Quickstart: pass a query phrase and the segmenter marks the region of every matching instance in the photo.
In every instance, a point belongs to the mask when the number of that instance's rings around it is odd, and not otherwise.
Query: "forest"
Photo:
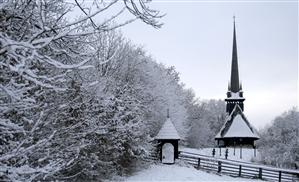
[[[108,179],[116,175],[129,175],[139,167],[146,166],[146,158],[155,146],[153,140],[166,118],[166,110],[170,109],[170,115],[182,139],[182,145],[198,148],[214,146],[214,137],[226,119],[225,102],[221,100],[204,100],[196,97],[194,92],[180,81],[180,75],[173,66],[168,67],[153,59],[149,53],[123,36],[119,28],[135,21],[141,21],[149,28],[163,28],[160,19],[164,17],[159,11],[150,9],[148,1],[119,0],[107,1],[95,1],[91,4],[76,1],[49,0],[43,1],[17,0],[0,1],[0,161],[0,181],[70,180],[74,181],[87,180],[91,181]],[[270,151],[271,155],[263,156],[263,163],[292,168],[299,162],[298,111],[294,108],[275,119],[271,125],[261,131],[260,149],[264,151]],[[125,12],[132,14],[132,19],[120,20]],[[78,18],[69,18],[75,10],[82,13]]]

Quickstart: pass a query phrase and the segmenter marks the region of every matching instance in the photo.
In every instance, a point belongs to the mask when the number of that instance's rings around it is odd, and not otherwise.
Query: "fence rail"
[[[236,177],[254,178],[259,179],[282,182],[299,182],[299,171],[293,170],[289,170],[277,168],[256,165],[244,162],[234,161],[230,160],[218,159],[207,156],[186,152],[181,151],[179,154],[179,159],[185,160],[187,162],[193,165],[197,168],[225,174]]]

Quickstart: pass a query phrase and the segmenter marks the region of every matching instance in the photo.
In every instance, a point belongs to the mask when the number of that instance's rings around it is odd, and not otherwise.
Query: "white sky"
[[[197,97],[204,99],[225,99],[227,86],[230,76],[231,57],[232,51],[233,15],[236,15],[236,20],[239,67],[240,78],[243,84],[244,95],[246,99],[244,104],[246,116],[253,125],[259,128],[270,122],[278,115],[296,105],[298,101],[298,2],[294,1],[266,2],[249,1],[243,2],[229,1],[185,1],[155,0],[149,5],[167,15],[160,20],[165,24],[161,29],[155,29],[139,21],[122,28],[123,34],[133,42],[143,46],[156,60],[169,66],[173,65],[180,73],[181,79],[187,86],[195,91]]]

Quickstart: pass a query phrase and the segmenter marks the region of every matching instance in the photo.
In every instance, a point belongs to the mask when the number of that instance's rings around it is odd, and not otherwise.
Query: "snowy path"
[[[132,176],[125,179],[124,181],[178,181],[220,181],[218,182],[226,181],[239,181],[258,182],[262,182],[259,180],[254,180],[242,178],[234,178],[229,176],[213,174],[214,173],[206,173],[208,172],[198,170],[190,166],[168,165],[162,164],[158,164],[154,165],[154,164],[149,167],[149,168],[139,172]]]

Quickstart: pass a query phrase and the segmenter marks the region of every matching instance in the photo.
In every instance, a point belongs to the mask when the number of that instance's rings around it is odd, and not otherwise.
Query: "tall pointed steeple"
[[[236,35],[235,20],[235,16],[234,19],[234,23],[233,38],[233,42],[232,59],[231,72],[230,87],[230,91],[235,93],[239,91],[240,91],[239,76],[238,63],[237,48]]]
[[[227,98],[224,100],[227,102],[226,109],[229,114],[232,112],[236,104],[238,104],[242,110],[243,112],[244,108],[243,102],[245,99],[243,96],[242,86],[239,80],[238,60],[237,51],[236,31],[235,21],[235,17],[234,16],[233,31],[233,44],[232,57],[231,72],[231,76],[227,94]]]

